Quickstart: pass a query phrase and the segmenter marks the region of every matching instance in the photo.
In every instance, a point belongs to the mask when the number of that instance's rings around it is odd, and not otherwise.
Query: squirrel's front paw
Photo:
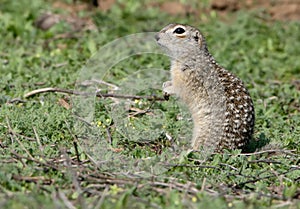
[[[168,100],[170,95],[175,93],[173,91],[172,83],[171,81],[167,81],[165,82],[164,82],[162,86],[165,100]]]
[[[168,87],[172,86],[172,82],[171,81],[167,81],[165,82],[164,82],[162,86],[163,90],[167,88]]]
[[[166,92],[164,92],[164,96],[163,94],[164,99],[168,101],[170,96],[171,95]]]

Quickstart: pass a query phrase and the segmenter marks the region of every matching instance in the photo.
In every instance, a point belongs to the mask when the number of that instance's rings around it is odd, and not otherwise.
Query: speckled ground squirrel
[[[229,149],[242,148],[247,144],[252,137],[255,117],[253,103],[249,94],[242,81],[234,75],[216,63],[215,59],[209,52],[204,38],[200,31],[188,25],[176,24],[169,24],[156,34],[155,38],[160,46],[165,49],[171,60],[171,81],[168,81],[163,84],[163,90],[167,96],[174,94],[178,96],[188,107],[192,115],[194,127],[192,144],[193,150],[197,150],[202,146],[216,151],[220,151],[225,148]]]

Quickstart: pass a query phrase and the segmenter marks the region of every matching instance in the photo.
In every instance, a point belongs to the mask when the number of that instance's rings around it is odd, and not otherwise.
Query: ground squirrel
[[[164,82],[163,89],[166,96],[176,94],[188,107],[192,116],[194,126],[193,133],[192,146],[193,150],[197,150],[201,147],[208,148],[216,151],[220,151],[225,148],[229,149],[242,148],[242,150],[252,137],[255,117],[253,103],[249,94],[242,81],[234,75],[216,63],[215,59],[209,52],[204,38],[200,31],[193,27],[187,25],[177,24],[169,24],[156,34],[155,38],[160,46],[165,49],[171,60],[171,81]]]

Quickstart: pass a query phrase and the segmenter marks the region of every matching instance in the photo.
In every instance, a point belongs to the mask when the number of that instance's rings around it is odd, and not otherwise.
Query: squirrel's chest
[[[206,92],[200,79],[195,72],[190,69],[185,69],[179,64],[181,63],[173,63],[171,67],[171,76],[173,92],[178,96],[186,103],[190,106],[201,103],[207,96],[205,92]]]
[[[173,63],[171,67],[171,73],[172,83],[173,87],[179,90],[182,90],[182,88],[185,88],[188,82],[188,79],[187,72],[183,71],[178,63]]]

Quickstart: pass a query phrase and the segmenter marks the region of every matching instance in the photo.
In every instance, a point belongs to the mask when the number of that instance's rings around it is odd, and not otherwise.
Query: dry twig
[[[131,99],[146,99],[150,101],[164,101],[165,99],[161,97],[153,96],[143,96],[133,95],[113,94],[112,93],[104,94],[99,92],[95,93],[89,92],[91,93],[77,91],[66,89],[55,88],[51,87],[46,87],[48,88],[43,88],[34,90],[25,94],[24,97],[26,98],[31,97],[38,94],[50,92],[64,93],[69,94],[85,96],[94,96],[102,98],[110,98]]]
[[[277,153],[281,154],[280,153],[289,155],[294,156],[299,156],[299,155],[292,152],[296,150],[287,150],[279,149],[277,150],[268,150],[260,151],[252,153],[242,153],[237,155],[240,156],[250,156],[254,155],[269,154]]]

